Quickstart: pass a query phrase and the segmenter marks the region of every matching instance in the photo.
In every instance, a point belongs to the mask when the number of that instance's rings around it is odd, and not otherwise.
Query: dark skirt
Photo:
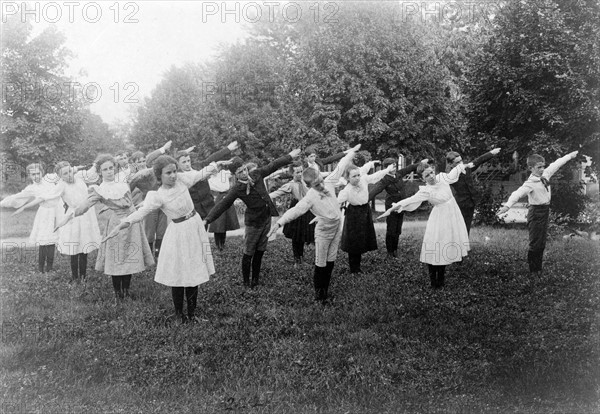
[[[314,243],[314,239],[315,223],[309,224],[315,217],[312,212],[309,211],[296,219],[284,225],[283,230],[283,234],[288,238],[296,242],[309,243]],[[293,199],[290,204],[290,208],[293,208],[298,202],[299,200]]]
[[[212,233],[226,233],[227,231],[239,229],[240,227],[235,206],[233,205],[214,221],[209,224],[208,231]],[[215,203],[218,204],[225,196],[227,192],[221,193],[216,193],[216,198]]]
[[[370,251],[377,250],[377,243],[376,234],[372,218],[371,207],[367,204],[355,206],[350,204],[346,209],[344,225],[343,228],[341,246],[342,251],[352,254],[361,254]]]

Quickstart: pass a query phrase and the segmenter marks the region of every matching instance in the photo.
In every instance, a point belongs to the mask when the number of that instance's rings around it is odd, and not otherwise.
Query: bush
[[[586,203],[584,209],[577,218],[577,222],[580,227],[585,230],[590,231],[596,231],[596,232],[600,230],[600,203],[597,199],[596,201],[590,201]]]
[[[586,203],[591,199],[583,193],[583,182],[561,181],[553,181],[552,184],[551,210],[556,213],[568,217],[569,223],[571,224],[575,224],[579,216],[586,208]]]
[[[491,182],[487,181],[485,182],[476,182],[477,188],[480,194],[480,199],[476,206],[476,210],[473,220],[473,225],[479,225],[483,224],[488,225],[495,225],[504,223],[496,214],[504,201],[506,200],[507,196],[504,186],[500,186],[500,191],[495,190]]]

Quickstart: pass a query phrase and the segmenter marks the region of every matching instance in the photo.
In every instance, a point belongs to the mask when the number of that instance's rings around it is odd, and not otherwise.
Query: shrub
[[[476,182],[477,188],[480,194],[480,199],[476,206],[476,210],[473,220],[473,225],[479,225],[483,224],[490,225],[495,225],[504,223],[496,214],[498,210],[507,197],[507,195],[504,186],[500,186],[499,191],[494,189],[494,187],[491,182],[488,181],[484,182]]]
[[[556,213],[568,217],[569,224],[575,224],[580,214],[585,210],[589,197],[583,193],[583,182],[561,181],[553,181],[552,185],[551,210]]]
[[[596,232],[600,230],[600,203],[597,199],[596,201],[588,201],[585,205],[583,211],[580,212],[577,218],[577,222],[579,226],[583,229],[590,231],[596,231]]]

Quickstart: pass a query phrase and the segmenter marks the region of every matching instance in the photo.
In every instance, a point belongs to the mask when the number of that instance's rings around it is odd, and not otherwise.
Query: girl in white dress
[[[38,268],[40,272],[52,271],[55,251],[55,246],[58,241],[58,233],[54,232],[56,222],[62,218],[62,204],[59,196],[56,192],[57,176],[53,174],[44,175],[44,168],[39,162],[27,165],[26,170],[32,183],[19,193],[7,197],[0,202],[0,207],[19,209],[13,215],[18,214],[30,205],[41,204],[34,218],[33,227],[29,237],[29,243],[39,246]],[[30,203],[36,199],[37,203]]]
[[[78,281],[80,277],[85,279],[87,266],[87,254],[99,248],[101,238],[95,211],[89,210],[83,215],[70,220],[59,229],[58,236],[58,249],[60,253],[71,256],[72,281]],[[47,197],[52,199],[60,197],[63,202],[64,212],[67,216],[72,213],[74,209],[84,204],[88,197],[87,183],[96,182],[98,177],[94,167],[88,171],[81,170],[84,167],[72,167],[68,161],[61,161],[55,165],[55,172],[58,179],[57,185],[49,192]],[[21,208],[27,208],[42,202],[44,198],[37,198]]]
[[[69,255],[73,281],[85,279],[87,272],[87,254],[99,248],[101,239],[99,227],[95,211],[91,209],[82,215],[74,218],[65,225],[59,229],[59,238],[58,249],[61,254]],[[61,161],[55,166],[55,171],[60,179],[59,185],[60,195],[64,203],[67,215],[85,203],[88,197],[88,190],[87,183],[96,182],[98,177],[93,167],[91,171],[86,171],[77,167],[72,167],[67,161]]]
[[[444,283],[445,266],[460,261],[467,255],[470,248],[468,235],[465,223],[460,210],[454,198],[450,184],[457,182],[461,174],[465,173],[465,169],[473,167],[472,163],[465,165],[460,163],[448,173],[435,174],[433,167],[426,164],[420,164],[416,173],[421,175],[427,185],[419,187],[419,191],[414,195],[396,203],[378,218],[386,217],[393,211],[415,211],[422,202],[429,201],[433,206],[427,223],[419,261],[428,264],[431,286],[435,289],[442,288]]]
[[[172,295],[176,316],[184,323],[188,321],[194,322],[198,321],[194,314],[197,301],[198,285],[207,282],[215,270],[208,236],[201,218],[196,212],[188,189],[201,180],[206,180],[218,171],[218,164],[212,163],[200,171],[177,172],[177,161],[172,157],[164,155],[156,159],[152,169],[148,169],[148,173],[154,173],[161,186],[157,191],[149,191],[140,209],[122,220],[108,237],[114,237],[119,231],[139,222],[154,210],[161,209],[172,222],[167,228],[160,253],[154,281],[172,288]],[[183,313],[183,302],[184,292],[187,299],[187,318]]]

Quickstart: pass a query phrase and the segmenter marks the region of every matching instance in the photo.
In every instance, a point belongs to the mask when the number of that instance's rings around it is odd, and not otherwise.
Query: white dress
[[[465,223],[459,208],[453,196],[450,184],[456,182],[465,169],[463,164],[460,164],[448,173],[441,173],[436,176],[436,184],[421,186],[416,194],[393,205],[401,205],[403,211],[413,211],[424,201],[430,202],[433,206],[425,230],[420,257],[421,262],[434,265],[448,265],[455,262],[459,262],[467,255],[470,248],[468,235]]]
[[[74,255],[82,253],[87,254],[99,248],[101,240],[100,232],[95,209],[90,209],[82,215],[75,217],[59,229],[59,234],[58,249],[61,254]],[[62,180],[58,185],[62,199],[68,207],[67,214],[69,214],[77,208],[85,204],[88,198],[88,189],[84,177],[84,172],[80,171],[75,174],[75,179],[74,183],[68,183]]]
[[[209,278],[215,271],[209,238],[200,215],[196,213],[193,217],[178,223],[170,222],[167,228],[160,251],[155,276],[155,282],[172,287],[192,287],[207,282]],[[157,191],[149,191],[141,208],[122,221],[134,224],[156,209],[161,209],[170,220],[183,217],[194,211],[194,206],[188,189],[201,180],[205,180],[218,169],[214,163],[199,171],[180,172],[174,186],[168,189],[161,186]]]
[[[41,198],[44,200],[40,204],[34,219],[33,227],[29,239],[29,243],[40,245],[49,245],[56,244],[59,239],[58,232],[54,231],[56,223],[63,218],[64,210],[59,194],[57,192],[57,186],[58,178],[56,174],[47,174],[41,179],[39,183],[32,183],[19,193],[9,196],[0,202],[0,207],[16,208],[17,209],[28,203],[36,198]]]

